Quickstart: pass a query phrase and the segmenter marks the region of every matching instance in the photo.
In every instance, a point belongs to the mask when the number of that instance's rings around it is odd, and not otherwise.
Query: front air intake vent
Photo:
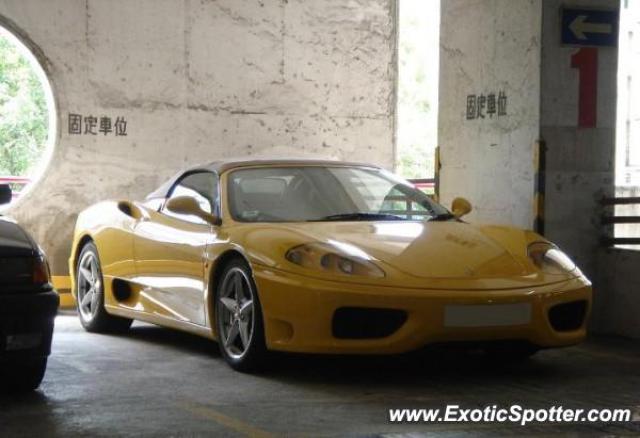
[[[112,289],[113,295],[117,301],[121,302],[127,300],[131,297],[132,293],[132,289],[130,283],[125,280],[115,278],[112,283]]]
[[[587,306],[587,302],[583,300],[554,305],[549,311],[549,319],[552,326],[556,331],[570,331],[579,329],[583,325],[586,314]]]
[[[365,308],[353,307],[344,307],[336,310],[334,314],[332,323],[333,337],[341,339],[370,339],[383,338],[391,335],[399,329],[407,320],[407,315],[405,311],[393,309]]]

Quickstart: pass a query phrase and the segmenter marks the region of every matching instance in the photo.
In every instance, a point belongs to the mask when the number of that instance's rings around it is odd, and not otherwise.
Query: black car
[[[50,352],[54,320],[59,304],[59,298],[51,283],[49,269],[45,255],[28,233],[13,220],[0,216],[0,387],[5,390],[32,390],[39,386],[43,378]],[[12,195],[9,185],[0,185],[0,204],[5,204],[11,201]]]

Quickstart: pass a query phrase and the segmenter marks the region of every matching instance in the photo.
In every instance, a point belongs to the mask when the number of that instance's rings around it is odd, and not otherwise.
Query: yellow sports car
[[[142,201],[103,201],[82,212],[78,217],[69,264],[80,321],[88,331],[126,330],[134,318],[218,340],[222,356],[237,370],[252,370],[264,363],[268,350],[323,353],[401,353],[439,342],[471,341],[494,353],[525,357],[542,348],[568,346],[583,340],[591,304],[591,282],[559,248],[533,232],[504,226],[473,225],[459,219],[471,209],[469,202],[457,197],[450,212],[407,182],[373,165],[314,160],[248,160],[218,162],[188,169],[176,175]]]

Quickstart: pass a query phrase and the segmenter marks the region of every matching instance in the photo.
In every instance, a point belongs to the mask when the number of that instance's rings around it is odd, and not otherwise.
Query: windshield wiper
[[[337,214],[326,216],[322,218],[310,221],[340,221],[344,220],[346,221],[353,220],[357,221],[380,220],[406,220],[399,216],[391,214],[377,213],[357,213],[349,213]]]
[[[456,218],[456,216],[449,212],[445,213],[442,213],[431,217],[428,221],[445,221],[450,220]]]

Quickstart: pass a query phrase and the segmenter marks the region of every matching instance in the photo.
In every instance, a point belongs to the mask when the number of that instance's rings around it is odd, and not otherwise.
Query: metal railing
[[[632,215],[617,215],[615,211],[611,214],[605,210],[601,218],[601,225],[630,224],[640,224],[640,216]],[[600,205],[605,209],[621,205],[640,205],[640,197],[603,197],[600,201]],[[605,246],[624,245],[640,245],[640,237],[615,237],[615,234],[608,231],[608,235],[603,235],[601,240]]]
[[[430,215],[430,212],[422,208],[415,209],[414,206],[418,207],[417,203],[402,195],[398,195],[396,196],[389,196],[385,197],[385,202],[396,203],[390,208],[385,208],[384,213],[407,216],[408,219],[414,219],[415,216],[420,217]],[[433,196],[435,192],[435,179],[409,179],[408,181],[414,185],[418,189],[424,191],[427,195]]]
[[[409,179],[408,181],[414,185],[415,187],[428,193],[429,194],[434,194],[435,192],[435,180],[436,179],[433,178],[429,179]]]
[[[31,179],[27,177],[15,176],[0,176],[0,184],[9,184],[12,189],[13,200],[19,197],[21,192],[25,186],[31,182]]]

